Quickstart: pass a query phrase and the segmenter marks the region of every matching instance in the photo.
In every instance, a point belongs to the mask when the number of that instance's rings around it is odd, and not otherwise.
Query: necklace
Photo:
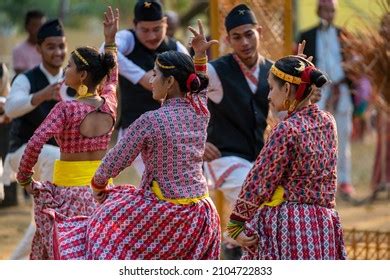
[[[81,95],[76,96],[76,99],[82,99],[90,97],[93,97],[97,95],[94,93],[86,93],[85,95],[79,96]]]

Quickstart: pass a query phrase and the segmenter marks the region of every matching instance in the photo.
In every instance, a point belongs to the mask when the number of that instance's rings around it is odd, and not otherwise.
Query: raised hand
[[[106,12],[104,12],[104,22],[103,20],[104,29],[105,43],[107,44],[116,42],[115,41],[115,35],[119,28],[119,9],[115,8],[115,15],[114,13],[111,6],[108,6]]]
[[[312,62],[313,58],[313,56],[307,57],[308,56],[304,54],[305,44],[306,46],[306,42],[304,39],[302,42],[298,44],[298,48],[297,55],[307,59],[308,61]]]
[[[191,43],[192,47],[193,48],[195,53],[195,57],[204,57],[206,53],[206,50],[210,48],[212,44],[216,44],[220,43],[216,40],[207,41],[207,40],[204,34],[203,26],[201,20],[197,19],[199,31],[198,29],[198,31],[194,28],[190,26],[188,28],[189,30],[194,36]]]

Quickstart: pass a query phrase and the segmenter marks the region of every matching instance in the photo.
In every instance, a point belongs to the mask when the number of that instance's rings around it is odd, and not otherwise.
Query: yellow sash
[[[282,186],[278,186],[274,192],[272,196],[270,201],[265,202],[260,205],[260,208],[264,206],[274,207],[279,205],[283,203],[285,201],[283,197],[284,193],[284,189]]]
[[[189,198],[184,198],[172,199],[166,198],[164,197],[157,181],[152,181],[152,185],[151,189],[158,199],[165,201],[167,201],[173,203],[177,205],[187,205],[197,203],[203,199],[209,197],[209,194],[207,193],[204,195],[199,197]]]
[[[66,187],[70,187],[89,186],[92,178],[94,175],[101,162],[100,160],[92,161],[66,161],[56,160],[54,167],[53,178],[53,183],[56,185]],[[109,183],[112,183],[112,179],[110,179]]]

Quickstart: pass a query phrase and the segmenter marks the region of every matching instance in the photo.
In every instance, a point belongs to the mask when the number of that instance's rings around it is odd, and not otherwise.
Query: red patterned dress
[[[346,259],[346,254],[341,226],[338,215],[335,209],[337,146],[337,138],[336,125],[333,117],[329,113],[319,110],[318,105],[310,105],[293,113],[275,127],[257,159],[244,184],[231,216],[231,221],[244,223],[245,232],[248,236],[255,234],[259,237],[258,245],[250,248],[244,248],[244,253],[242,259]],[[270,200],[277,186],[283,186],[285,202],[275,207],[264,206],[259,208],[261,204]]]
[[[87,137],[80,134],[80,126],[85,117],[90,113],[96,111],[109,114],[115,122],[117,105],[116,90],[118,76],[117,67],[111,71],[111,72],[104,84],[100,96],[104,99],[104,103],[100,107],[96,109],[92,106],[78,101],[62,101],[56,104],[50,113],[36,131],[28,143],[23,156],[21,160],[17,177],[19,181],[24,181],[33,175],[32,170],[43,146],[50,138],[54,137],[60,148],[61,153],[75,153],[105,150],[108,148],[113,128],[108,133],[98,137]],[[58,185],[52,182],[34,182],[32,186],[34,192],[34,208],[35,220],[37,228],[33,241],[30,259],[53,259],[53,220],[51,216],[46,213],[54,211],[63,215],[69,216],[84,215],[90,215],[96,206],[88,184],[81,186],[64,186]],[[67,175],[71,177],[72,173]]]
[[[218,259],[220,252],[220,220],[214,205],[208,196],[207,184],[202,171],[202,159],[204,151],[209,114],[198,114],[186,98],[174,98],[165,101],[161,108],[144,114],[127,129],[124,136],[116,146],[108,152],[92,181],[95,185],[106,186],[108,179],[116,176],[140,154],[145,164],[145,169],[139,189],[129,185],[109,188],[107,200],[89,217],[75,217],[70,219],[57,215],[57,257],[61,259]],[[160,188],[160,199],[152,188],[152,182],[157,182]],[[193,198],[196,202],[179,205],[178,200],[185,201]],[[201,102],[206,103],[205,94],[201,93]]]

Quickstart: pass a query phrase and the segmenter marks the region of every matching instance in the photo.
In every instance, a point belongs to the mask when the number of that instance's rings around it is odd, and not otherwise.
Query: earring
[[[82,97],[86,95],[88,91],[88,87],[86,85],[82,84],[78,87],[77,92],[78,96],[81,96]]]
[[[283,103],[283,106],[285,110],[289,110],[291,104],[289,99],[286,98]]]
[[[289,107],[288,110],[289,113],[293,112],[296,108],[298,104],[298,102],[295,98],[293,102]]]

